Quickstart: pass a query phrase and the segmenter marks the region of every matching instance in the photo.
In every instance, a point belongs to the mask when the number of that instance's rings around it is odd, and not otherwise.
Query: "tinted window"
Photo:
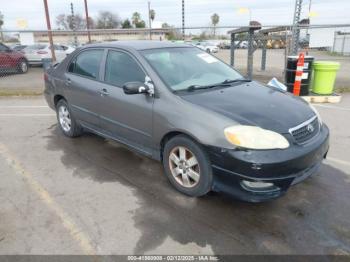
[[[68,69],[69,71],[70,72],[95,79],[97,79],[99,74],[100,66],[103,54],[103,50],[88,50],[81,53],[80,53],[76,59],[72,62],[71,63]]]
[[[107,58],[106,64],[105,81],[114,85],[121,87],[128,82],[136,82],[134,81],[145,82],[145,74],[135,60],[129,55],[125,53],[121,52],[113,51],[109,51]]]

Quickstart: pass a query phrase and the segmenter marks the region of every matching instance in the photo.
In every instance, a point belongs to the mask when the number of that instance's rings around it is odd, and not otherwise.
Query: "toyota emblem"
[[[314,130],[314,128],[312,124],[308,124],[306,128],[309,133],[312,133]]]

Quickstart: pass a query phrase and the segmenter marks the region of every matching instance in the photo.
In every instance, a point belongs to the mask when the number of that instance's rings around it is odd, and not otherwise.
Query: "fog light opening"
[[[242,180],[241,182],[241,186],[246,190],[256,192],[275,191],[280,189],[274,185],[275,184],[269,182],[255,181]]]

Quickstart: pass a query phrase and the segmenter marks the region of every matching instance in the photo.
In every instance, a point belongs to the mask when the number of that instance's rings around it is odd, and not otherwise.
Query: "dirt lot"
[[[173,190],[163,174],[160,164],[131,152],[119,144],[88,134],[76,139],[65,138],[58,129],[54,112],[49,109],[42,98],[0,98],[0,254],[184,254],[350,254],[350,141],[349,133],[350,95],[344,95],[342,103],[335,105],[317,105],[325,123],[329,125],[331,132],[331,147],[328,158],[315,176],[291,189],[286,196],[275,201],[259,204],[247,204],[213,193],[203,198],[192,198],[186,197]]]
[[[28,73],[23,75],[13,74],[4,75],[0,76],[0,95],[19,94],[38,94],[42,93],[44,87],[43,84],[43,69],[39,67],[31,67]],[[284,50],[281,49],[277,50],[267,50],[267,65],[265,71],[260,71],[261,55],[261,50],[257,50],[254,54],[254,79],[266,83],[273,77],[277,77],[280,81],[284,82],[284,75],[283,71],[284,67]],[[350,65],[350,61],[349,57],[341,56],[330,56],[327,52],[315,51],[311,51],[310,54],[319,60],[338,61],[341,65],[337,78],[335,86],[339,89],[346,89],[350,91],[350,76],[349,71]],[[247,60],[247,50],[240,49],[237,50],[235,55],[236,59],[235,64],[235,68],[244,74],[246,74]],[[230,59],[230,54],[229,50],[221,50],[215,55],[228,63]]]

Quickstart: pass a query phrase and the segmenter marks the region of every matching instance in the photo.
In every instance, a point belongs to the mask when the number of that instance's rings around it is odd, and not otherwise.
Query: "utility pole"
[[[86,21],[86,25],[88,37],[88,42],[91,43],[91,37],[90,32],[89,28],[90,30],[89,20],[88,9],[87,0],[84,0],[85,8]]]
[[[152,40],[152,30],[151,19],[151,15],[150,11],[151,13],[150,5],[150,1],[148,1],[148,11],[149,27],[149,39]]]
[[[76,48],[78,45],[77,37],[76,32],[76,25],[75,21],[74,10],[73,4],[71,1],[71,11],[72,23],[74,39],[74,44]]]
[[[48,7],[47,0],[43,0],[44,4],[46,20],[48,33],[49,40],[51,52],[52,60],[54,63],[56,60],[56,58],[54,48],[52,36],[52,34],[50,20]]]
[[[182,0],[182,37],[184,41],[185,39],[185,5],[184,0]]]
[[[299,40],[300,32],[299,24],[301,11],[302,7],[302,0],[296,0],[295,4],[295,8],[293,21],[292,34],[292,47],[291,51],[292,55],[297,55],[298,51]]]

